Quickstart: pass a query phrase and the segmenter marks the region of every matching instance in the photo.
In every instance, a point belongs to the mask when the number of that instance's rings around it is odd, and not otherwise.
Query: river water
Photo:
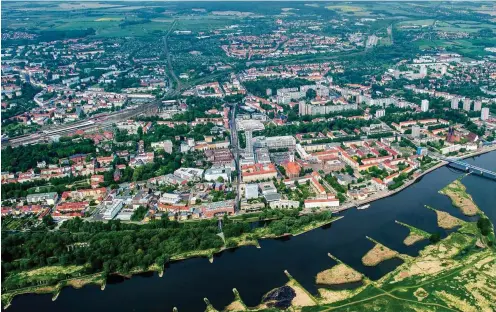
[[[365,267],[361,262],[361,258],[374,244],[365,238],[370,237],[395,250],[414,256],[426,245],[425,241],[408,247],[403,244],[403,240],[408,234],[408,229],[395,223],[395,219],[432,233],[439,232],[444,237],[449,233],[437,227],[435,212],[423,207],[429,205],[465,220],[470,220],[452,206],[449,198],[438,194],[439,190],[464,173],[447,167],[442,167],[425,176],[415,184],[392,196],[371,203],[371,207],[365,210],[352,209],[341,213],[344,217],[330,225],[295,237],[260,241],[260,249],[250,246],[227,251],[215,256],[213,264],[205,258],[191,259],[170,264],[161,279],[156,273],[140,274],[129,279],[110,277],[104,292],[97,286],[91,285],[78,289],[64,288],[56,301],[52,302],[52,295],[41,295],[29,294],[16,297],[8,311],[88,311],[171,311],[175,306],[180,311],[205,311],[204,297],[208,298],[215,308],[221,310],[234,299],[232,288],[236,287],[247,306],[256,306],[266,292],[288,282],[283,270],[288,270],[290,274],[312,293],[316,293],[315,274],[336,264],[327,254],[332,254],[372,279],[376,280],[402,263],[399,259],[388,260],[375,267]],[[491,220],[496,225],[496,182],[481,177],[469,175],[461,180],[475,201]],[[469,163],[491,170],[496,170],[496,151],[465,160]]]

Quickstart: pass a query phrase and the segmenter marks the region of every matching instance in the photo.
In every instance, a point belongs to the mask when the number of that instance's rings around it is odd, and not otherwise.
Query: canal
[[[205,258],[191,259],[170,264],[161,278],[155,273],[138,275],[131,278],[110,277],[104,292],[97,286],[90,285],[80,289],[64,288],[56,301],[52,302],[52,295],[23,295],[15,298],[7,311],[38,311],[171,311],[175,306],[180,311],[205,311],[204,297],[208,298],[215,308],[221,310],[234,299],[232,288],[237,288],[242,298],[248,306],[256,306],[267,291],[287,283],[286,270],[312,293],[316,293],[315,277],[317,273],[334,265],[335,261],[327,257],[330,253],[374,280],[379,278],[400,264],[402,260],[394,259],[386,261],[375,267],[365,267],[361,262],[361,258],[374,244],[365,238],[368,236],[397,251],[415,256],[428,242],[421,242],[408,247],[403,244],[403,240],[408,234],[408,229],[395,223],[395,219],[432,233],[438,232],[444,237],[450,233],[437,227],[435,212],[423,207],[429,205],[465,220],[470,220],[453,207],[449,198],[438,194],[438,190],[464,174],[448,167],[442,167],[425,176],[415,184],[392,196],[373,202],[367,210],[352,209],[341,213],[344,217],[332,224],[295,237],[260,241],[260,249],[250,246],[227,251],[215,256],[213,264]],[[468,175],[462,181],[477,204],[495,224],[496,221],[496,182],[481,177]],[[466,160],[466,162],[491,170],[496,170],[496,151]]]

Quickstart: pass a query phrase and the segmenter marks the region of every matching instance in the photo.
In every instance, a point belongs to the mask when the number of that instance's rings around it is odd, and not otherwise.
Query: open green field
[[[496,38],[485,38],[483,39],[468,39],[446,40],[421,40],[413,42],[422,50],[428,49],[443,48],[449,51],[456,52],[468,57],[488,55],[491,54],[483,49],[486,47],[496,44]]]
[[[489,29],[496,30],[496,25],[494,24],[474,22],[475,21],[454,20],[456,21],[438,21],[436,24],[436,30],[444,31],[449,32],[465,32],[472,33],[477,32],[483,29]]]
[[[403,21],[397,24],[400,26],[431,26],[434,24],[435,20],[433,19],[422,19],[418,20],[413,20]]]
[[[129,17],[124,13],[120,15],[113,13],[111,15],[101,14],[89,17],[83,16],[77,16],[69,18],[62,17],[50,18],[40,17],[35,20],[18,20],[6,19],[4,22],[4,27],[34,29],[38,31],[61,31],[94,29],[97,37],[113,37],[146,36],[155,34],[158,31],[166,32],[169,28],[174,19],[166,16],[159,18],[152,19],[148,21],[131,17]],[[189,30],[195,32],[224,28],[229,25],[236,24],[235,17],[229,17],[201,16],[203,17],[182,18],[178,18],[175,30]],[[126,21],[131,22],[140,22],[139,24],[123,25]]]
[[[339,4],[335,5],[334,4],[332,5],[326,6],[326,9],[338,11],[342,13],[347,14],[359,16],[368,16],[372,13],[365,8],[360,6],[356,6],[351,4],[347,5],[342,4],[344,5]]]

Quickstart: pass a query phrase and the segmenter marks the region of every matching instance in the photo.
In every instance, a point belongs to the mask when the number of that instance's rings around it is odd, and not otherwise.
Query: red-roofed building
[[[56,211],[63,213],[72,212],[79,212],[83,211],[87,208],[89,207],[89,202],[85,201],[81,202],[64,202],[56,206]]]
[[[104,182],[104,176],[102,175],[93,175],[90,180],[92,189],[93,188],[98,188],[100,184]]]
[[[242,174],[242,178],[244,182],[250,182],[259,180],[259,181],[271,179],[277,177],[277,171],[274,164],[270,163],[271,164],[261,164],[245,165],[241,167]]]
[[[294,178],[299,176],[301,170],[301,166],[298,163],[294,162],[289,162],[282,164],[282,165],[285,170],[286,174],[286,176],[289,178]]]

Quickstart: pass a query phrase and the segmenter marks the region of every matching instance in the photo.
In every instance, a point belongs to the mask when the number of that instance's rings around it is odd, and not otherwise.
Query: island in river
[[[480,230],[473,222],[479,217],[467,217],[452,204],[449,198],[437,192],[461,176],[460,172],[444,167],[424,177],[417,183],[395,195],[373,203],[368,210],[349,210],[341,214],[344,218],[325,228],[282,240],[259,240],[260,248],[245,247],[215,255],[213,264],[199,258],[169,264],[161,279],[156,275],[140,275],[127,280],[110,275],[104,292],[93,286],[86,286],[79,290],[64,288],[56,301],[51,302],[52,295],[23,295],[13,299],[11,311],[29,311],[33,305],[54,311],[84,311],[90,309],[97,311],[115,305],[119,309],[152,310],[171,310],[175,306],[181,311],[196,311],[205,309],[204,296],[218,311],[230,305],[235,297],[232,292],[233,287],[237,289],[244,305],[248,307],[256,307],[267,292],[287,284],[289,276],[300,285],[304,292],[309,294],[317,301],[313,306],[301,309],[317,309],[323,305],[338,305],[319,299],[326,298],[352,301],[361,297],[348,297],[347,293],[371,298],[373,293],[380,294],[379,302],[393,304],[401,290],[392,289],[390,294],[382,295],[383,291],[375,289],[371,284],[384,290],[391,286],[386,281],[397,279],[396,286],[418,278],[417,273],[409,270],[408,261],[396,258],[384,261],[373,267],[365,267],[360,260],[375,244],[365,236],[372,237],[386,247],[419,260],[421,265],[430,264],[424,269],[434,271],[453,263],[455,272],[442,271],[438,274],[461,273],[472,276],[472,272],[463,272],[464,263],[471,263],[482,268],[481,272],[489,272],[494,261],[478,257],[495,251],[488,247],[476,247]],[[343,263],[364,275],[364,285],[356,289],[335,290],[329,289],[322,290],[314,283],[317,274],[339,263],[327,254],[329,253]],[[495,199],[496,189],[494,182],[475,176],[467,176],[461,180],[478,206],[493,222],[496,215],[490,208]],[[443,240],[430,246],[428,240],[422,240],[410,246],[404,245],[403,240],[409,233],[408,228],[395,222],[396,220],[429,233],[439,233]],[[439,288],[439,294],[430,290],[426,279],[425,286],[412,289],[413,301],[425,302],[439,296],[457,301],[458,295],[448,292],[449,288]],[[463,226],[455,230],[446,230],[438,227],[435,210],[426,209],[425,204],[465,221]],[[496,166],[494,152],[467,161],[491,169]],[[432,246],[436,247],[440,257],[444,257],[439,265],[434,265]],[[285,287],[286,291],[276,292],[267,297],[272,302],[277,302],[278,294],[293,293]],[[420,301],[414,296],[422,297],[428,295]],[[468,279],[464,285],[472,285]],[[74,306],[74,300],[78,300],[78,306]],[[337,309],[346,310],[346,306]]]

